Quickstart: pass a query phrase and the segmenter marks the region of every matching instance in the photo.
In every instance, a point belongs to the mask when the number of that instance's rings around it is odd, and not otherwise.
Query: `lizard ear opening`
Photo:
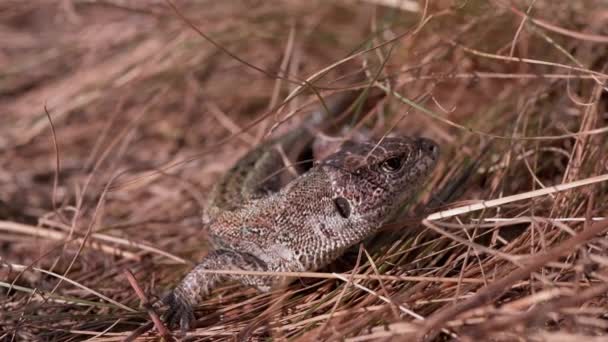
[[[338,212],[343,218],[347,218],[349,217],[351,212],[351,208],[349,203],[348,200],[343,197],[339,197],[334,199],[334,203]]]

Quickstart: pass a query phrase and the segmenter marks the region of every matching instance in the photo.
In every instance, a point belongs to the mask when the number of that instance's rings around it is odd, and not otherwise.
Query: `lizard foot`
[[[169,307],[163,318],[163,320],[170,328],[179,326],[183,336],[189,330],[191,324],[195,318],[192,306],[187,299],[179,295],[176,291],[173,291],[162,299],[162,303]]]

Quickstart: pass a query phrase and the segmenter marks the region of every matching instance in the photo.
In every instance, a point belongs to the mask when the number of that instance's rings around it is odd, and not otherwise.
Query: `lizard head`
[[[325,159],[322,163],[322,167],[326,169],[331,178],[336,209],[341,216],[359,222],[363,221],[371,224],[368,229],[379,228],[381,224],[391,217],[394,212],[408,202],[432,172],[439,156],[439,148],[432,140],[421,138],[397,137],[387,137],[377,143],[369,142],[345,142],[337,152]]]

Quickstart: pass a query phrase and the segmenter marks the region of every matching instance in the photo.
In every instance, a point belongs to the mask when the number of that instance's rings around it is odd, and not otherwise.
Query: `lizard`
[[[231,270],[285,272],[315,271],[331,263],[351,247],[374,235],[404,204],[408,203],[433,170],[439,157],[439,146],[430,139],[409,137],[385,137],[379,140],[344,141],[336,152],[318,161],[308,170],[296,177],[282,181],[276,172],[284,167],[280,149],[301,154],[314,140],[314,130],[303,125],[255,148],[233,166],[215,186],[203,220],[215,249],[206,255],[161,302],[169,307],[163,318],[169,326],[179,326],[184,333],[195,319],[193,307],[207,297],[214,288],[227,281],[236,281],[265,292],[287,283],[285,277],[210,273],[206,270]],[[330,112],[345,108],[343,103],[333,104]],[[321,123],[317,114],[316,124]]]

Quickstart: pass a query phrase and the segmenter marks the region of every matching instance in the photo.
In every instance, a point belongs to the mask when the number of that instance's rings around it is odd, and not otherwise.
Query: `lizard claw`
[[[174,291],[173,291],[162,299],[162,303],[169,307],[163,318],[163,320],[170,328],[179,326],[183,336],[190,328],[191,322],[193,322],[195,318],[192,306],[188,300]]]

